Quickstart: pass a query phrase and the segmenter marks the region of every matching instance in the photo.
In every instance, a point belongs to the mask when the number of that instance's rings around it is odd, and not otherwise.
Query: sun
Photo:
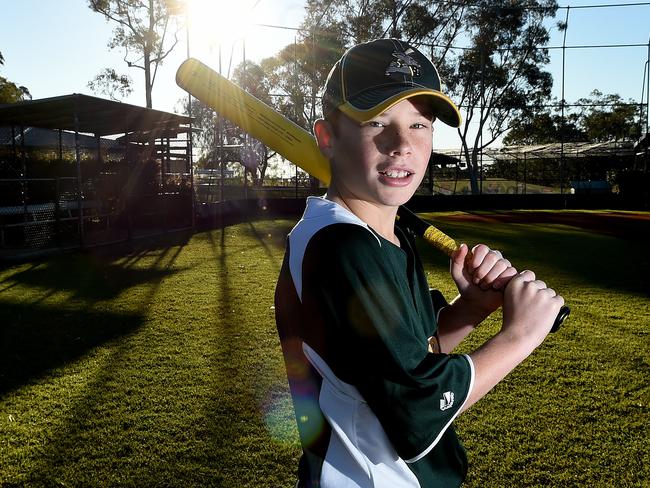
[[[259,0],[188,0],[187,4],[192,42],[197,42],[205,46],[221,43],[231,43],[251,36],[251,27],[258,21],[255,17],[256,12],[255,7]]]

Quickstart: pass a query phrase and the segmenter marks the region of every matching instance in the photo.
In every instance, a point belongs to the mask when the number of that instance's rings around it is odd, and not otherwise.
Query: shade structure
[[[0,126],[18,126],[68,130],[94,134],[100,136],[132,132],[149,131],[155,133],[176,131],[191,121],[190,117],[81,94],[71,94],[62,96],[26,101],[10,104],[0,105]]]

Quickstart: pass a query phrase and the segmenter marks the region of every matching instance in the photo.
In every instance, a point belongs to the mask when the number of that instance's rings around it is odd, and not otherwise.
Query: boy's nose
[[[392,156],[402,155],[410,153],[412,148],[410,139],[406,131],[402,129],[396,128],[388,133],[387,142],[387,153]]]

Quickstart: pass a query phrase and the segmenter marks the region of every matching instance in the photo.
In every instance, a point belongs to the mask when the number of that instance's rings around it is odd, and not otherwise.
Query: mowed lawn
[[[291,220],[257,220],[194,235],[136,244],[127,252],[90,251],[0,269],[0,486],[170,486],[293,487],[300,449],[274,320],[273,293]],[[426,214],[453,237],[468,243],[484,242],[501,249],[519,269],[530,268],[564,295],[573,312],[565,325],[489,395],[457,420],[457,429],[466,446],[470,461],[469,487],[565,486],[646,486],[650,477],[649,408],[650,259],[648,255],[648,221],[638,223],[629,235],[617,237],[564,224],[478,222],[446,219],[446,215]],[[421,248],[431,285],[440,288],[449,299],[455,294],[445,257],[423,244]],[[458,350],[468,352],[498,330],[499,314],[485,322]]]

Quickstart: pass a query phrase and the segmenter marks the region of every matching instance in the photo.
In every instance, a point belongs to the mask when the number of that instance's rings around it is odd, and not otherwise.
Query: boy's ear
[[[331,123],[323,119],[319,119],[314,122],[313,129],[318,146],[321,152],[327,159],[331,159],[333,152],[332,148],[334,135]]]

